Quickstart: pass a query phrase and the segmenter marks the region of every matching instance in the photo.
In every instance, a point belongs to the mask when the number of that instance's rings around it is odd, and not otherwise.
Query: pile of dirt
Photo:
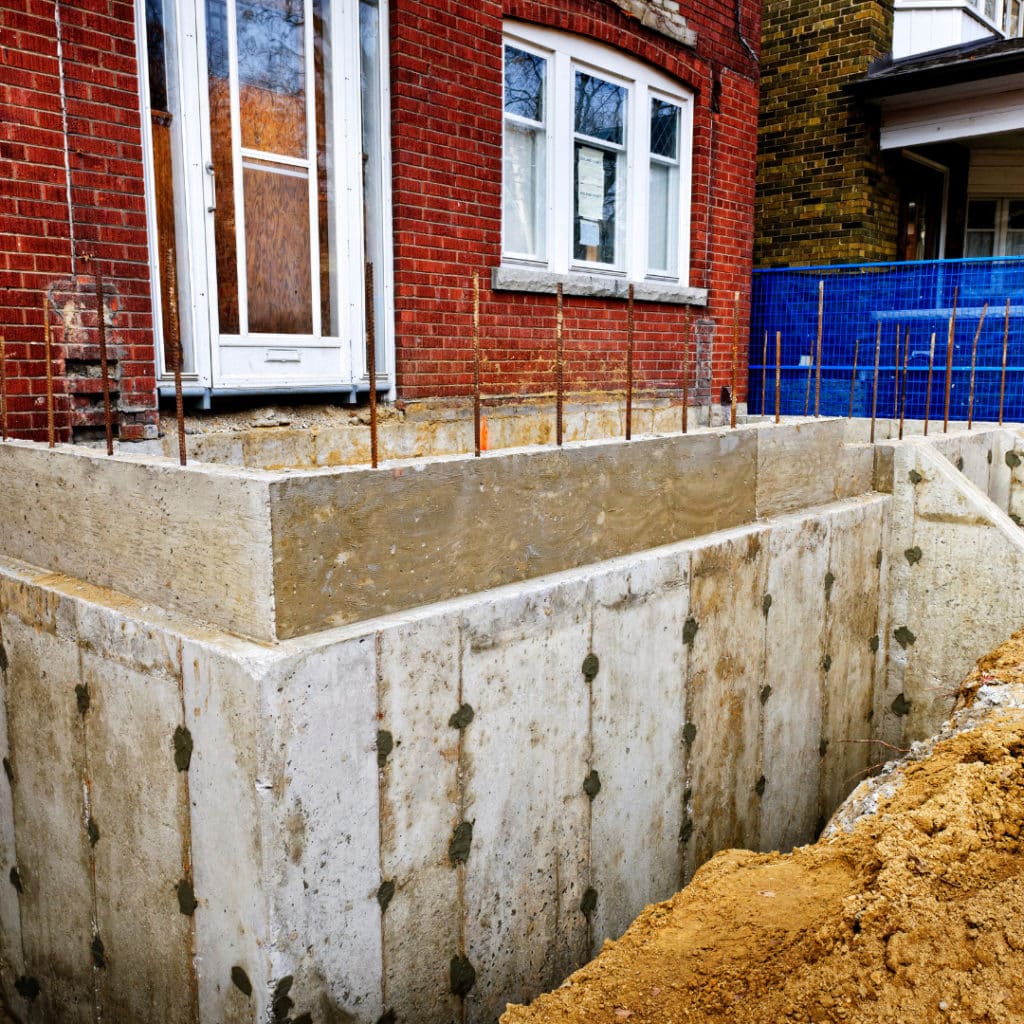
[[[620,941],[607,943],[599,957],[530,1007],[509,1007],[502,1024],[742,1022],[749,1024],[792,1022],[951,1022],[1024,1022],[1024,634],[1023,630],[980,662],[961,690],[959,717],[938,736],[856,793],[827,837],[787,855],[726,851],[704,865],[687,888],[667,902],[646,908]]]

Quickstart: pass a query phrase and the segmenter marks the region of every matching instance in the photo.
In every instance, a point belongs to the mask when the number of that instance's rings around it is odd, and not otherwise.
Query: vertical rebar
[[[563,440],[563,389],[564,385],[563,340],[563,290],[562,285],[560,281],[556,287],[556,444],[561,447]]]
[[[474,378],[474,435],[475,457],[480,457],[481,451],[481,394],[480,371],[480,304],[479,273],[474,271],[473,280],[473,294],[474,298],[473,311]]]
[[[895,339],[894,378],[894,396],[893,413],[892,417],[895,422],[898,415],[899,406],[900,384],[900,336],[901,328],[897,324]]]
[[[176,270],[173,250],[169,248],[164,253],[164,273],[168,289],[168,307],[170,335],[169,342],[170,355],[173,365],[175,397],[175,416],[178,441],[179,464],[183,466],[187,464],[182,381],[183,363],[183,351],[181,337],[177,290]]]
[[[972,347],[968,405],[968,431],[972,430],[974,405],[976,361],[977,349],[980,335],[987,312],[989,302],[985,301],[976,331],[973,340]]]
[[[814,357],[812,352],[808,357],[808,363],[805,390],[805,399],[803,411],[803,415],[807,417],[810,411],[810,402],[811,384],[813,369]]]
[[[627,353],[626,405],[625,414],[625,438],[628,442],[631,438],[632,414],[633,374],[634,346],[634,286],[631,282],[628,288]]]
[[[768,346],[768,332],[767,329],[764,333],[762,369],[760,414],[763,418],[766,414],[766,393]]]
[[[855,346],[853,358],[849,398],[848,418],[852,418],[854,404],[856,376],[859,351],[859,337],[855,341]]]
[[[775,348],[776,352],[775,367],[775,422],[777,425],[780,421],[781,389],[781,331],[777,331]]]
[[[953,301],[948,331],[947,354],[944,405],[944,420],[943,433],[948,432],[949,410],[950,406],[953,360],[953,355],[958,294],[958,285],[954,289]]]
[[[823,314],[824,282],[822,278],[819,282],[818,313],[817,338],[816,351],[815,392],[814,417],[818,417],[820,409],[821,371],[822,344],[823,332]]]
[[[905,409],[907,393],[907,376],[910,332],[908,327],[904,332],[903,347],[904,352],[903,356],[902,385],[900,395],[899,430],[899,440],[903,439]]]
[[[55,445],[54,406],[52,361],[52,346],[48,299],[47,295],[44,290],[42,304],[42,308],[44,327],[44,355],[46,367],[46,392],[48,445],[52,449]]]
[[[925,402],[924,427],[923,432],[924,436],[928,436],[928,431],[930,415],[930,401],[933,372],[936,332],[931,333],[930,343]]]
[[[881,343],[882,323],[879,321],[876,332],[873,382],[872,397],[872,406],[870,436],[870,443],[874,444],[875,438],[878,384],[879,362]]]
[[[372,262],[366,260],[365,267],[366,344],[366,355],[369,384],[371,468],[378,468],[378,434],[377,409],[376,364],[375,321],[375,299],[374,270]]]
[[[108,364],[105,311],[103,297],[103,284],[97,261],[97,267],[95,273],[95,281],[98,323],[98,337],[104,410],[104,421],[107,452],[108,456],[113,454],[113,436]]]
[[[1001,427],[1003,425],[1007,356],[1008,337],[1011,299],[1008,297],[1006,301],[1004,327],[1004,333],[1002,351],[1001,376],[999,401],[998,422]]]
[[[682,400],[681,423],[681,433],[686,434],[688,430],[689,377],[688,370],[689,346],[688,333],[684,330],[682,350]]]
[[[730,415],[730,427],[735,428],[737,424],[737,398],[738,362],[739,324],[740,291],[735,291],[734,296],[734,313],[732,347],[731,376],[731,385],[730,396],[731,400]]]
[[[8,441],[7,402],[6,363],[6,344],[4,335],[0,335],[0,437],[4,441]]]

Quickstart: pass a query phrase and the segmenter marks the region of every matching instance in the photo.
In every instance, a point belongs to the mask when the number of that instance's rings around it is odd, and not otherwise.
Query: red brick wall
[[[47,424],[42,299],[46,294],[53,331],[53,359],[57,438],[87,434],[102,424],[93,268],[98,266],[104,278],[117,432],[127,439],[155,434],[155,386],[133,6],[117,0],[60,0],[58,11],[54,0],[0,0],[0,117],[6,124],[0,143],[0,282],[0,332],[6,337],[10,429],[17,436],[44,438]],[[59,15],[66,111],[61,105],[58,46]]]
[[[691,285],[710,289],[708,308],[637,302],[635,309],[636,378],[639,387],[680,386],[683,342],[689,343],[692,376],[693,324],[698,318],[715,321],[713,395],[729,383],[735,292],[740,291],[739,354],[744,367],[750,280],[758,88],[756,64],[738,39],[732,2],[719,2],[681,11],[699,37],[695,51],[644,28],[606,0],[447,2],[443,0],[393,0],[391,19],[395,225],[396,354],[400,395],[414,398],[466,395],[472,383],[472,274],[480,273],[482,287],[481,323],[484,389],[490,395],[546,394],[554,385],[554,296],[491,291],[489,271],[499,263],[501,239],[502,15],[581,34],[614,45],[671,73],[696,92],[693,155]],[[573,391],[623,388],[628,315],[623,300],[565,298],[566,387]],[[760,38],[759,5],[748,0],[743,5],[743,34],[749,41]],[[742,397],[746,369],[739,373]]]
[[[708,308],[636,303],[637,385],[677,388],[683,372],[682,344],[692,347],[696,319],[715,322],[714,396],[728,382],[735,290],[741,293],[739,337],[744,337],[749,295],[758,69],[736,34],[733,0],[719,0],[684,12],[699,39],[695,51],[646,29],[607,0],[472,0],[393,0],[391,11],[392,110],[398,388],[404,398],[468,395],[472,379],[472,273],[481,273],[485,389],[490,395],[549,394],[553,385],[554,296],[492,292],[489,273],[500,261],[503,15],[579,33],[612,44],[673,74],[695,91],[691,257],[691,284],[711,291]],[[0,182],[3,192],[0,244],[0,330],[7,338],[10,428],[18,436],[44,437],[47,426],[41,301],[46,293],[53,327],[57,437],[86,436],[102,424],[93,270],[98,265],[104,277],[119,434],[130,439],[155,433],[155,377],[133,10],[128,0],[56,0],[0,0],[0,101],[6,129],[0,141]],[[571,391],[620,390],[625,379],[626,305],[621,300],[571,298],[565,302],[566,383]],[[743,0],[743,33],[748,40],[760,37],[758,3]],[[58,13],[66,109],[61,111]]]

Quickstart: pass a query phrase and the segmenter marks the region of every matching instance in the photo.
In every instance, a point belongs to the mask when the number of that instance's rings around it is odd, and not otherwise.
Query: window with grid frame
[[[686,285],[688,276],[690,167],[692,130],[692,94],[672,78],[614,49],[581,38],[531,26],[506,24],[504,73],[503,261],[533,266],[557,273],[606,273],[633,281],[654,280]]]

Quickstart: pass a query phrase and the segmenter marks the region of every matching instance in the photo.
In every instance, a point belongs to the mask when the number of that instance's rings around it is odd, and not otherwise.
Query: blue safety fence
[[[880,418],[898,416],[902,410],[907,419],[923,419],[927,405],[930,420],[943,419],[951,319],[953,324],[950,420],[968,419],[975,338],[973,418],[981,422],[999,419],[1000,393],[1004,386],[1003,353],[1006,346],[1004,420],[1024,423],[1024,257],[823,266],[756,270],[753,276],[748,407],[752,414],[775,412],[776,335],[780,344],[780,410],[783,415],[813,414],[818,373],[816,359],[821,299],[820,414],[871,416],[873,403]],[[877,386],[875,371],[876,340],[878,349]],[[929,361],[932,367],[929,395]]]

